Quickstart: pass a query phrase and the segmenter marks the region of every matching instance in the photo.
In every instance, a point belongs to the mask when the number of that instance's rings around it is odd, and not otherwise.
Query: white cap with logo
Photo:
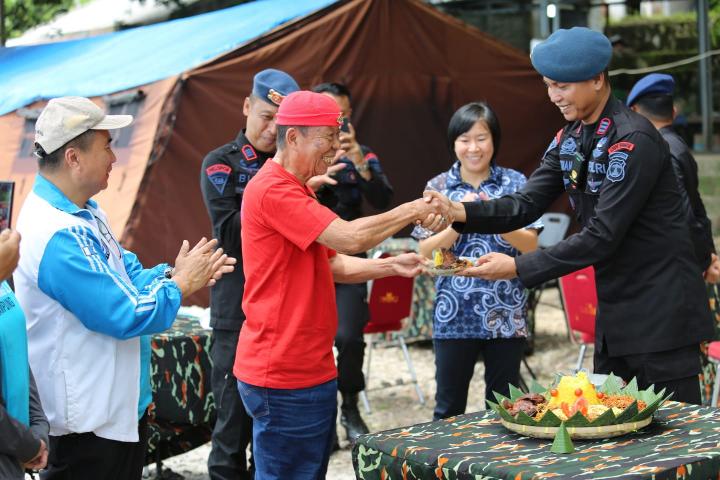
[[[39,144],[48,155],[78,136],[89,130],[108,130],[126,127],[133,121],[133,115],[106,115],[102,109],[86,97],[61,97],[50,100],[41,113],[36,122],[35,129],[35,142]]]

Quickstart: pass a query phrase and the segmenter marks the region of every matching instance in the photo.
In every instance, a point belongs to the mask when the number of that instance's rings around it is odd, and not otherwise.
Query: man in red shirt
[[[253,449],[257,479],[320,479],[325,477],[333,435],[337,405],[336,371],[332,348],[337,326],[334,283],[356,283],[391,275],[415,276],[422,271],[423,258],[414,253],[383,259],[366,259],[345,255],[369,249],[413,221],[421,221],[431,228],[446,220],[433,193],[382,214],[346,222],[320,203],[306,183],[311,177],[323,174],[343,152],[338,137],[342,118],[338,104],[329,96],[301,90],[286,97],[277,111],[277,152],[247,185],[241,211],[243,256],[246,279],[243,303],[246,319],[239,340],[234,372],[242,400],[253,421]]]

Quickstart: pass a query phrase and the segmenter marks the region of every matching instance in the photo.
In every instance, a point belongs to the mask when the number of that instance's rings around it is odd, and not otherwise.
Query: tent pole
[[[712,86],[711,58],[707,56],[699,60],[699,74],[700,102],[702,122],[702,133],[704,150],[710,152],[713,148],[713,109]],[[697,6],[698,38],[699,42],[698,49],[699,54],[707,53],[710,48],[708,4],[707,0],[697,0]]]

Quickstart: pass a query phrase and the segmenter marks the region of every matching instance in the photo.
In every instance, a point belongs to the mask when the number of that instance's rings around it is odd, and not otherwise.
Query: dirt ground
[[[409,377],[400,348],[376,348],[373,354],[371,377],[368,386],[368,396],[372,410],[370,414],[361,411],[371,431],[380,431],[430,421],[434,405],[435,384],[434,379],[434,358],[430,342],[411,345],[409,349],[422,390],[426,398],[426,405],[420,405],[412,384],[408,384]],[[564,318],[556,289],[548,289],[543,292],[536,313],[536,345],[534,354],[526,359],[541,384],[547,384],[556,372],[570,371],[574,367],[579,349],[568,340]],[[209,451],[209,443],[194,450],[164,461],[164,466],[189,480],[208,480],[206,461]],[[328,480],[351,480],[355,478],[352,466],[350,446],[344,440],[344,432],[341,427],[338,431],[342,449],[332,455],[327,476]],[[467,412],[482,410],[484,397],[483,364],[478,362],[470,390]],[[590,347],[583,366],[591,366],[592,351]],[[531,377],[523,365],[521,373],[526,380]],[[154,466],[148,473],[154,478]]]

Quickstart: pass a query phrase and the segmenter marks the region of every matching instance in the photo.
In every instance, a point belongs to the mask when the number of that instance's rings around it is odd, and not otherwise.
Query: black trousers
[[[338,373],[338,391],[347,394],[353,394],[362,391],[365,387],[365,381],[362,369],[363,365],[365,345],[363,334],[363,330],[369,319],[369,312],[367,302],[367,283],[359,284],[335,284],[338,315],[338,328],[335,340],[335,344],[338,351],[337,363]]]
[[[246,479],[251,480],[254,475],[248,467],[246,450],[252,439],[252,419],[246,412],[237,388],[237,381],[232,371],[235,360],[239,331],[213,329],[213,341],[210,352],[213,365],[211,375],[211,381],[216,409],[216,421],[212,434],[211,450],[208,459],[208,472],[212,480]]]
[[[61,436],[49,436],[49,449],[48,468],[40,473],[40,479],[45,480],[141,480],[145,459],[148,439],[147,414],[145,414],[138,424],[139,442],[124,442],[106,439],[97,436],[93,433],[70,434]]]
[[[699,345],[686,347],[668,351],[629,355],[617,357],[608,357],[606,345],[602,345],[594,354],[594,373],[607,374],[612,373],[629,382],[635,376],[639,389],[645,389],[653,385],[656,392],[666,387],[666,394],[674,391],[673,400],[692,404],[701,405],[701,400],[699,377],[701,371],[700,350]]]
[[[477,360],[482,356],[485,367],[485,400],[496,401],[492,391],[505,395],[509,394],[508,384],[518,385],[520,367],[526,343],[526,338],[512,338],[508,339],[434,339],[436,371],[436,404],[433,416],[434,420],[441,419],[465,413],[469,387]]]

